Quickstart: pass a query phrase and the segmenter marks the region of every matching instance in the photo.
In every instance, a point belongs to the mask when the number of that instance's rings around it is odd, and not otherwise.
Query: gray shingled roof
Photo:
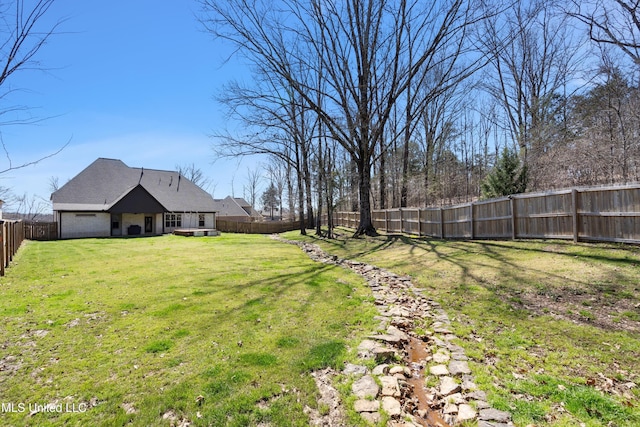
[[[54,211],[68,211],[72,210],[95,211],[108,211],[110,207],[125,196],[136,186],[140,185],[147,191],[169,212],[216,212],[213,198],[205,191],[175,171],[167,171],[129,167],[120,160],[99,158],[50,196]]]
[[[235,198],[228,196],[224,199],[215,199],[216,212],[218,212],[218,217],[246,217],[261,218],[262,215],[258,212],[247,202],[241,198]]]

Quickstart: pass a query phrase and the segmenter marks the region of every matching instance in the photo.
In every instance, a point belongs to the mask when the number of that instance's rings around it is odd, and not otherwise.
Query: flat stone
[[[451,356],[452,359],[455,360],[461,361],[465,361],[469,360],[467,356],[463,353],[453,353]]]
[[[495,422],[492,422],[480,420],[478,423],[478,427],[513,427],[512,424]]]
[[[394,326],[389,326],[387,329],[387,334],[397,337],[402,341],[407,341],[409,340],[409,336],[404,332]]]
[[[433,361],[437,363],[447,363],[450,359],[450,358],[449,354],[441,352],[436,352],[438,353],[433,354]]]
[[[379,387],[374,378],[367,374],[352,384],[352,391],[354,395],[362,399],[366,399],[368,397],[374,398],[378,395]]]
[[[359,414],[361,415],[361,417],[366,421],[371,424],[377,425],[381,420],[381,416],[379,412],[363,412]]]
[[[495,421],[501,423],[507,423],[510,421],[511,417],[510,413],[502,411],[492,408],[482,409],[479,414],[479,419],[485,421]]]
[[[462,393],[457,392],[457,393],[450,394],[450,395],[446,397],[446,401],[450,403],[453,403],[457,405],[468,403],[466,399],[462,397]]]
[[[346,375],[362,375],[366,374],[367,370],[366,366],[347,363],[343,369],[343,373]]]
[[[445,345],[446,348],[453,353],[457,353],[464,354],[464,349],[458,345],[454,344],[450,342],[446,342]]]
[[[354,402],[354,407],[355,411],[359,413],[364,412],[377,412],[380,408],[380,402],[377,400],[369,400],[361,399]]]
[[[363,340],[359,345],[357,349],[359,351],[371,351],[378,346],[378,342],[371,340]]]
[[[372,370],[372,374],[376,376],[381,376],[386,374],[389,370],[389,365],[387,364],[380,364],[382,365],[378,365]]]
[[[382,384],[382,390],[381,394],[384,396],[401,396],[397,377],[390,376],[383,376],[378,378]]]
[[[382,347],[378,347],[374,348],[372,353],[377,361],[384,361],[393,358],[395,355],[395,350],[393,349]]]
[[[403,307],[395,306],[396,307],[391,307],[387,312],[382,314],[394,317],[410,317],[411,315],[412,314],[408,310]]]
[[[462,389],[466,391],[472,391],[477,389],[477,385],[472,381],[469,379],[464,379],[463,377],[462,385]]]
[[[438,309],[439,313],[435,315],[436,320],[440,322],[440,326],[444,324],[449,324],[450,322],[448,315],[443,311],[445,310]],[[434,322],[433,327],[437,327],[436,324],[438,322]]]
[[[487,401],[487,396],[485,392],[480,390],[476,390],[471,393],[468,394],[468,398],[476,400]]]
[[[445,414],[457,414],[458,412],[458,406],[452,403],[446,403],[444,407],[443,412]]]
[[[483,409],[487,409],[491,407],[486,401],[480,400],[475,400],[474,402],[477,409],[479,410]]]
[[[449,363],[449,367],[448,367],[450,374],[456,376],[454,375],[470,374],[471,372],[467,362],[466,361],[462,361],[454,360]]]
[[[382,399],[382,407],[385,412],[391,417],[400,416],[402,412],[400,402],[394,398],[390,396],[384,396]]]
[[[363,340],[360,344],[357,349],[359,358],[368,359],[373,358],[373,350],[379,345],[376,341],[370,340]]]
[[[434,343],[439,347],[443,348],[447,348],[449,344],[439,339],[434,337],[433,340]]]
[[[402,366],[395,366],[389,369],[389,374],[392,375],[398,374],[400,373],[405,374],[405,372],[406,368]]]
[[[429,371],[432,375],[441,376],[445,375],[449,375],[449,371],[445,365],[437,365],[429,367]]]
[[[368,338],[393,344],[397,344],[401,342],[401,341],[400,337],[394,335],[384,334],[379,334],[375,335],[370,335]]]
[[[447,376],[441,378],[439,391],[441,395],[446,396],[460,391],[461,387],[455,380],[454,378]]]
[[[462,422],[475,419],[477,414],[475,409],[471,405],[467,404],[462,404],[458,406],[458,415],[456,419],[456,423],[462,423]]]

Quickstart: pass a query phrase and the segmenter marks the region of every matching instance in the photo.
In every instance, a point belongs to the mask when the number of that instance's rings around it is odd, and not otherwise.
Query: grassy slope
[[[19,404],[71,403],[77,408],[85,404],[94,405],[85,413],[40,413],[29,417],[27,413],[1,413],[2,425],[169,425],[171,419],[162,419],[163,414],[192,421],[196,425],[254,425],[264,421],[276,425],[307,425],[303,405],[317,406],[315,384],[307,373],[314,368],[339,364],[362,334],[372,330],[373,307],[359,278],[340,269],[311,262],[297,247],[273,241],[266,237],[226,235],[218,238],[186,238],[171,236],[135,239],[92,239],[49,242],[29,242],[0,283],[0,361],[6,366],[0,373],[0,402]]]
[[[492,404],[497,408],[512,411],[516,425],[591,426],[633,426],[640,425],[640,394],[637,387],[630,389],[623,384],[633,381],[640,386],[640,252],[637,247],[586,244],[574,245],[563,242],[447,242],[398,236],[350,239],[346,230],[338,240],[326,241],[307,237],[338,256],[362,260],[412,277],[445,307],[453,322],[461,343],[472,360],[471,364],[479,387],[488,392]],[[287,237],[298,238],[293,232]]]

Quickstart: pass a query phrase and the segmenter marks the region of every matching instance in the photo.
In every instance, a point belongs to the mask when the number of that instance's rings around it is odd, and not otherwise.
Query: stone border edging
[[[374,358],[379,364],[370,372],[365,365],[347,364],[342,373],[354,378],[352,392],[358,398],[353,407],[367,421],[377,424],[382,418],[381,409],[389,418],[388,426],[420,427],[424,425],[426,412],[418,409],[419,405],[407,380],[424,368],[430,375],[438,378],[438,386],[424,389],[431,411],[436,411],[445,422],[455,426],[466,421],[478,420],[478,427],[513,427],[510,413],[491,408],[487,401],[486,393],[478,389],[474,382],[464,349],[452,342],[458,337],[450,330],[450,321],[446,312],[438,303],[424,296],[422,290],[414,286],[410,277],[403,277],[372,265],[340,258],[326,253],[318,245],[284,239],[277,235],[272,235],[274,239],[299,246],[313,261],[346,267],[366,279],[367,284],[372,291],[380,315],[375,318],[380,321],[379,329],[358,345],[358,355],[362,360]],[[405,359],[407,346],[411,338],[423,341],[434,351],[423,360],[411,367],[394,361]],[[415,330],[415,319],[431,318],[432,324],[420,335]],[[333,375],[324,369],[321,384],[314,373],[319,390],[327,389],[326,375]],[[341,413],[339,406],[334,409],[336,397],[334,388],[331,409]],[[325,419],[320,425],[339,425]],[[336,414],[329,419],[340,419],[341,415]]]

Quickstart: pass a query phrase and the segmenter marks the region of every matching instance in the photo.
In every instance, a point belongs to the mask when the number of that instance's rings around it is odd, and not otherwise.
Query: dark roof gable
[[[175,171],[168,171],[129,167],[120,160],[99,158],[51,195],[54,210],[60,211],[67,210],[90,210],[107,211],[118,206],[118,210],[123,209],[122,204],[126,199],[128,204],[134,203],[131,199],[136,194],[143,196],[146,191],[148,204],[153,198],[165,211],[174,212],[215,212],[214,199],[205,191]],[[135,189],[134,193],[129,198],[128,195]]]
[[[109,212],[114,213],[162,213],[167,210],[141,185],[138,185],[128,192],[121,198],[113,203],[109,209]]]

